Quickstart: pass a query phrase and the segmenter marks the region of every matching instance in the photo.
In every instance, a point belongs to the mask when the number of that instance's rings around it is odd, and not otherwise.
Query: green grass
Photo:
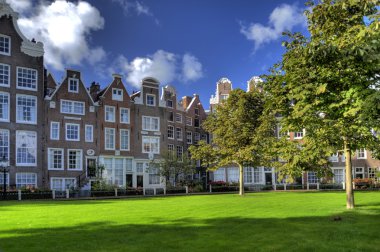
[[[380,251],[380,192],[356,192],[357,209],[349,211],[345,210],[345,194],[341,192],[288,192],[270,192],[268,193],[252,193],[242,197],[235,195],[215,195],[104,200],[68,201],[48,201],[0,202],[0,251],[8,252],[15,251],[47,251],[52,252],[73,251],[309,251]],[[334,221],[333,216],[340,216],[342,221]]]

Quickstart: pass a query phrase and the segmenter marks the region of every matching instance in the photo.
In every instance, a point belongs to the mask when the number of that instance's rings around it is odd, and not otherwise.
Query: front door
[[[137,187],[143,187],[143,175],[137,175]]]
[[[126,174],[126,185],[127,189],[129,187],[133,187],[133,178],[132,174]]]
[[[87,176],[90,177],[96,177],[96,159],[92,158],[88,158],[87,161]]]
[[[266,185],[272,185],[272,173],[265,173],[265,181]]]

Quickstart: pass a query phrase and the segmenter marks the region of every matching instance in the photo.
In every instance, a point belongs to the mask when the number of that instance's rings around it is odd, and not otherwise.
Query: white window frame
[[[16,173],[16,186],[17,188],[21,188],[25,185],[19,186],[17,183],[20,175],[21,176],[27,174],[29,174],[27,175],[33,174],[35,181],[34,185],[32,185],[33,188],[37,188],[37,180],[38,178],[37,173],[25,172],[19,172],[21,173]]]
[[[152,107],[156,106],[156,95],[152,94],[146,94],[146,105],[149,106],[154,106]],[[153,98],[153,104],[149,104],[148,101],[148,96],[154,97]]]
[[[50,140],[59,140],[60,138],[60,123],[55,121],[51,121],[50,126]],[[53,136],[53,125],[56,125],[57,127],[57,136],[55,139]]]
[[[160,154],[160,137],[148,136],[142,136],[142,153],[147,153]],[[149,139],[150,150],[152,151],[145,151],[144,146],[144,139]],[[152,139],[156,139],[157,140],[158,138],[158,144],[157,151],[153,151],[152,144]]]
[[[357,159],[367,159],[367,156],[366,149],[358,149],[357,152]],[[361,155],[362,154],[364,155]]]
[[[2,55],[11,56],[11,47],[12,49],[11,44],[11,37],[3,34],[0,34],[1,39],[2,38],[4,38],[8,39],[8,44],[9,44],[8,48],[9,52],[8,53],[0,51],[1,56]]]
[[[160,119],[159,117],[143,116],[142,117],[142,129],[146,131],[160,131]],[[157,119],[158,125],[157,129],[154,128],[152,123],[153,119]],[[148,125],[144,124],[144,120],[146,119],[150,120],[149,121],[149,127],[147,127]]]
[[[171,125],[168,125],[168,130],[167,135],[168,139],[174,139],[175,133],[175,127]],[[171,137],[169,131],[171,131],[172,135]]]
[[[304,129],[301,131],[296,131],[292,134],[294,134],[294,139],[303,139],[303,138],[305,135],[305,129]],[[302,132],[302,136],[296,136],[297,133],[301,133]]]
[[[64,149],[62,148],[48,148],[48,153],[47,151],[48,159],[48,170],[64,170]],[[53,162],[52,157],[50,153],[52,151],[61,151],[61,168],[52,168],[53,166]]]
[[[187,131],[186,134],[186,138],[187,144],[192,144],[193,140],[192,141],[193,136],[192,138],[192,132],[191,131]],[[189,137],[190,135],[190,139]]]
[[[3,187],[4,183],[3,178],[4,180],[4,174],[2,173],[0,177],[0,186]],[[6,172],[6,187],[9,187],[9,172]]]
[[[120,108],[120,123],[125,124],[129,124],[130,122],[130,110],[129,108],[121,107]],[[123,121],[122,118],[123,110],[124,112],[127,111],[127,115],[128,119],[127,121]]]
[[[186,115],[186,125],[188,126],[192,126],[192,118],[191,117],[187,117]]]
[[[183,132],[182,128],[176,127],[175,134],[176,139],[179,141],[183,141]]]
[[[169,108],[173,108],[173,100],[169,99],[166,101],[166,106]],[[171,106],[169,106],[169,102],[171,102]]]
[[[36,96],[21,94],[16,94],[16,123],[29,124],[37,125],[37,119],[38,117],[37,112],[38,114],[37,106],[38,106],[37,102],[37,98]],[[18,99],[22,97],[24,97],[34,99],[35,105],[34,110],[35,116],[36,117],[32,119],[34,120],[28,121],[20,120],[18,117],[19,109],[20,109],[18,105]]]
[[[68,92],[73,93],[79,93],[79,79],[75,78],[68,78]],[[74,85],[75,83],[76,90],[71,89],[71,83],[72,81]]]
[[[105,121],[108,122],[115,122],[116,116],[116,110],[115,106],[111,106],[105,105],[104,109],[105,115],[104,113],[105,119]],[[107,116],[107,114],[111,113],[111,111],[107,111],[107,109],[112,109],[113,118],[112,119],[108,119]]]
[[[353,167],[354,171],[353,174],[354,178],[353,176],[354,179],[357,178],[357,174],[361,174],[363,179],[364,177],[365,179],[365,171],[364,167]],[[361,171],[359,172],[357,172],[357,169],[361,169]]]
[[[175,118],[175,122],[180,123],[184,122],[183,121],[183,117],[181,113],[176,113]],[[178,120],[179,119],[181,120]]]
[[[16,69],[16,88],[22,90],[26,90],[37,91],[38,89],[38,71],[35,69],[24,67],[17,66]],[[19,80],[18,75],[20,70],[35,71],[36,77],[35,84],[35,88],[31,87],[30,88],[28,87],[19,86]]]
[[[65,114],[84,115],[85,115],[85,102],[76,101],[70,100],[61,99],[60,102],[60,113]],[[74,107],[75,107],[75,103],[80,104],[84,105],[83,106],[83,113],[76,113]],[[64,107],[62,105],[63,103],[64,102],[70,103],[70,112],[63,112],[62,108]]]
[[[11,70],[11,66],[7,64],[0,63],[0,65],[4,67],[8,67],[8,78],[7,80],[8,84],[0,83],[0,86],[3,87],[10,87],[10,82]],[[5,74],[4,75],[5,77]]]
[[[83,150],[81,149],[67,149],[67,170],[70,171],[82,171],[83,169]],[[69,160],[70,161],[69,157],[70,155],[70,151],[75,151],[80,152],[80,168],[74,169],[70,169],[70,164]]]
[[[75,177],[51,177],[50,180],[50,189],[53,190],[60,191],[64,191],[65,189],[69,189],[71,188],[66,188],[66,180],[74,180],[74,189],[77,188],[77,181]],[[53,187],[53,180],[61,180],[61,184],[63,186],[58,190],[54,188]]]
[[[119,101],[123,101],[123,89],[116,88],[112,88],[112,100]],[[121,90],[121,94],[118,94],[119,90],[120,92]],[[117,94],[115,94],[114,93],[116,90]]]
[[[17,130],[16,133],[16,145],[15,143],[16,151],[16,166],[37,166],[38,153],[37,150],[37,132],[33,131]],[[32,149],[36,150],[35,151],[35,162],[33,163],[22,163],[18,162],[18,151],[19,143],[18,134],[20,133],[24,133],[33,134],[35,138],[35,146],[29,147],[27,148]]]
[[[81,127],[80,129],[80,124],[70,123],[65,123],[65,140],[68,141],[80,141],[80,133]],[[75,139],[69,139],[68,136],[68,126],[77,126],[78,128],[78,137]]]
[[[338,152],[333,154],[329,157],[329,161],[335,163],[335,162],[339,162],[339,153]]]
[[[6,134],[7,139],[6,140],[7,144],[8,142],[7,146],[3,145],[5,146],[0,146],[0,148],[7,148],[7,150],[5,158],[8,160],[9,160],[10,154],[10,131],[7,129],[0,129],[0,133],[3,134],[3,133]],[[1,156],[0,156],[1,159],[3,157]]]
[[[7,97],[7,103],[8,107],[6,112],[7,116],[7,118],[0,118],[0,121],[3,122],[9,122],[10,120],[10,97],[9,93],[5,92],[0,92],[0,95],[3,95]]]
[[[105,127],[104,130],[104,144],[105,150],[115,150],[115,145],[116,145],[115,141],[116,137],[116,133],[115,128],[113,128]],[[113,131],[112,141],[113,145],[112,147],[106,146],[108,145],[107,142],[107,131]]]
[[[183,146],[177,145],[176,148],[176,154],[177,160],[182,161],[183,161],[183,157],[184,151],[182,150],[184,150]]]
[[[85,124],[85,142],[93,142],[93,136],[94,134],[93,127],[94,129],[93,125],[87,124]],[[91,127],[91,137],[89,140],[88,135],[88,129],[90,129]]]
[[[130,149],[130,131],[127,129],[120,129],[120,134],[119,132],[120,138],[120,150],[125,151],[129,151]],[[128,138],[128,143],[127,141],[128,148],[122,148],[122,139],[123,133],[121,132],[127,132]]]

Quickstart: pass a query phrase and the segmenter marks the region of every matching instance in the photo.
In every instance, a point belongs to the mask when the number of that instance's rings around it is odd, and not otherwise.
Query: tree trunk
[[[353,209],[355,205],[354,202],[354,197],[352,179],[352,173],[351,154],[351,150],[347,138],[344,138],[344,151],[346,159],[345,164],[345,180],[346,186],[345,184],[346,192],[346,205],[347,209]]]
[[[245,192],[244,191],[244,171],[243,166],[239,164],[239,194],[240,196],[244,196]]]

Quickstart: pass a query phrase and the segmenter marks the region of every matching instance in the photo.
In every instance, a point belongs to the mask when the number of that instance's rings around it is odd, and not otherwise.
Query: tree
[[[268,106],[282,116],[281,124],[284,130],[306,129],[306,134],[300,153],[309,153],[316,163],[322,163],[325,158],[338,150],[346,155],[346,181],[347,209],[354,208],[354,198],[352,186],[351,154],[359,148],[366,148],[372,150],[374,154],[378,153],[379,139],[371,132],[379,127],[380,110],[379,106],[380,96],[379,92],[380,84],[380,42],[379,21],[378,0],[323,0],[316,2],[309,2],[310,9],[305,12],[308,22],[309,38],[299,33],[286,34],[289,39],[284,43],[286,50],[281,63],[273,68],[271,74],[265,77],[266,81],[265,89],[271,98]],[[314,148],[315,152],[307,151]]]
[[[250,92],[245,92],[239,89],[232,91],[227,100],[218,106],[215,112],[208,116],[206,120],[201,126],[212,135],[212,143],[208,144],[203,141],[200,142],[198,146],[193,146],[189,148],[193,159],[197,160],[201,160],[203,166],[207,166],[213,169],[233,164],[239,166],[239,194],[244,196],[244,180],[243,169],[244,165],[257,166],[263,165],[266,157],[264,146],[265,142],[263,139],[267,136],[273,136],[273,125],[263,118],[264,104],[264,93],[256,89]]]

